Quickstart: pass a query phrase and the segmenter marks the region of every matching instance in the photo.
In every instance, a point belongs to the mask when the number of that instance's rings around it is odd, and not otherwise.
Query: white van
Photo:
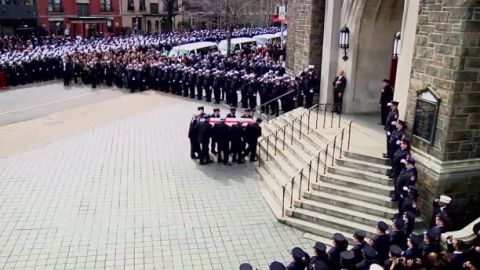
[[[206,54],[213,51],[218,51],[218,47],[216,43],[212,42],[194,42],[196,43],[191,43],[173,47],[170,51],[168,55],[170,57],[182,56],[187,55],[187,56],[191,54],[197,55],[198,54]]]
[[[282,41],[281,40],[281,35],[273,34],[264,34],[260,35],[257,35],[253,37],[258,45],[261,46],[268,46],[266,45],[271,44]]]
[[[243,46],[246,45],[251,45],[256,46],[256,42],[255,39],[251,38],[232,38],[231,41],[231,52],[234,52],[241,51]],[[219,43],[218,47],[220,51],[223,55],[227,55],[227,40],[223,40]]]

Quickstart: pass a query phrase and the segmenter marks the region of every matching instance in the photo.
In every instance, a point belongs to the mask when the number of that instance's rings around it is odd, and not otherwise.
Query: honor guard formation
[[[464,241],[447,236],[447,247],[441,246],[441,235],[446,232],[451,224],[449,217],[449,207],[453,199],[444,195],[433,201],[433,211],[429,229],[422,232],[415,228],[418,209],[417,171],[415,167],[415,159],[411,156],[410,143],[406,136],[406,123],[400,120],[398,110],[399,102],[393,101],[388,80],[384,80],[380,104],[388,108],[381,111],[382,120],[379,124],[385,125],[387,151],[382,155],[390,160],[392,167],[390,178],[394,183],[395,188],[391,195],[392,201],[398,201],[398,213],[390,225],[380,220],[376,225],[376,233],[369,240],[365,231],[361,230],[356,231],[351,237],[353,241],[349,242],[346,236],[339,233],[334,233],[330,243],[317,242],[312,248],[313,257],[297,246],[291,250],[291,262],[287,265],[277,261],[270,263],[269,270],[392,270],[447,270],[480,269],[480,222],[472,228],[476,237],[471,248],[467,248]],[[341,113],[341,98],[346,82],[343,71],[334,79],[335,94],[336,98],[333,112]],[[245,270],[257,269],[247,263],[240,265],[240,269]],[[327,248],[326,244],[330,244],[332,248]]]

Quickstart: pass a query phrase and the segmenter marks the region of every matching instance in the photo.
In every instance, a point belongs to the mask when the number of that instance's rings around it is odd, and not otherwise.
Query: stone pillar
[[[288,17],[287,56],[286,62],[287,68],[296,74],[307,67],[311,64],[315,65],[317,74],[320,75],[322,53],[324,24],[325,0],[294,0],[288,2]]]
[[[434,144],[430,145],[413,136],[414,155],[418,160],[420,187],[422,196],[421,205],[425,217],[429,217],[431,212],[431,201],[441,194],[449,194],[454,200],[452,206],[452,214],[458,227],[466,224],[480,215],[480,187],[480,0],[421,0],[415,40],[415,49],[413,58],[406,117],[409,127],[413,127],[416,103],[417,91],[431,86],[440,96],[441,100],[434,140]]]

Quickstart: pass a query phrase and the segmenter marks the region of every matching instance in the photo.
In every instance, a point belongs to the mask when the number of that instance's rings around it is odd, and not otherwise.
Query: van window
[[[234,51],[240,50],[240,44],[235,44]]]
[[[200,54],[204,55],[209,53],[210,52],[217,51],[217,46],[213,46],[213,45],[211,46],[200,48],[197,49],[197,53]]]

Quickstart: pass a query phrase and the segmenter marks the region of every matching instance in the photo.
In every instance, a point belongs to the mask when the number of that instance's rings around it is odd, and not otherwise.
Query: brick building
[[[153,33],[157,33],[164,32],[168,28],[167,23],[167,16],[168,12],[166,8],[164,0],[121,0],[121,10],[122,24],[128,32]],[[182,0],[178,0],[173,11],[172,26],[175,31],[177,22],[181,20],[179,7],[182,6]]]
[[[20,1],[6,0],[2,0],[0,3],[0,34],[4,35],[15,34],[28,34],[36,31],[37,23],[37,12],[36,1],[32,0]]]
[[[38,14],[39,24],[50,34],[62,35],[67,34],[71,36],[81,36],[88,37],[98,33],[108,34],[117,32],[121,30],[120,4],[119,0],[47,0],[38,2]]]

